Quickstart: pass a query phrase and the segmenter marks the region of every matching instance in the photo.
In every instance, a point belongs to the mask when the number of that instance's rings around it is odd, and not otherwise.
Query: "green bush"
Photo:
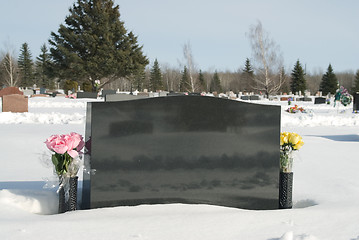
[[[83,82],[82,86],[82,90],[85,92],[92,92],[92,86],[90,82],[86,81],[87,82]]]
[[[69,90],[73,92],[76,92],[78,87],[78,83],[75,81],[70,80],[66,80],[64,83],[64,87],[63,88],[66,94],[67,93],[68,93]]]

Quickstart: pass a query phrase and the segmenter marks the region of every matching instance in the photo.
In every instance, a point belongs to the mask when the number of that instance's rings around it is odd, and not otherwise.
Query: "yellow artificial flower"
[[[282,132],[280,136],[280,145],[283,145],[288,143],[288,134],[290,133],[286,132]]]
[[[301,136],[296,133],[290,133],[289,137],[288,138],[289,143],[293,144],[291,145],[295,145],[301,140]]]
[[[299,150],[304,144],[304,143],[301,139],[297,144],[293,146],[294,151],[295,150]]]

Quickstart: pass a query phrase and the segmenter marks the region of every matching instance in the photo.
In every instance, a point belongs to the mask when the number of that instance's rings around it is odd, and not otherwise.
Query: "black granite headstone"
[[[250,98],[248,99],[253,100],[260,100],[259,96],[256,95],[252,95],[248,97]]]
[[[250,99],[249,96],[245,95],[246,96],[241,96],[240,99],[243,100],[249,100]]]
[[[163,97],[117,102],[98,102],[88,103],[86,129],[87,148],[90,152],[85,157],[85,169],[95,171],[93,175],[84,173],[82,209],[126,205],[169,203],[180,203],[209,204],[250,209],[278,209],[278,203],[280,112],[280,106],[260,105],[210,97],[188,96],[179,96],[175,97]]]
[[[353,111],[355,112],[359,111],[359,93],[356,93],[352,96],[354,97],[353,104]]]
[[[116,90],[102,90],[102,95],[101,96],[105,98],[107,94],[116,94]]]
[[[315,104],[325,104],[326,102],[326,98],[322,97],[316,97],[314,103]]]
[[[77,92],[77,98],[92,98],[96,99],[98,94],[95,92]]]
[[[305,101],[309,102],[313,100],[312,99],[308,97],[303,97],[299,98],[299,101]]]

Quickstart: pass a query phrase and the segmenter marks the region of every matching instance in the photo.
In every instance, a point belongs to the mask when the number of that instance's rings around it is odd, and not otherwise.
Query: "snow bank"
[[[59,97],[61,98],[29,98],[29,113],[4,113],[0,112],[0,124],[85,124],[86,108],[86,103],[89,101],[104,101],[101,99],[68,99]],[[264,104],[277,105],[281,106],[282,112],[282,116],[281,123],[282,127],[300,126],[305,127],[330,126],[359,126],[359,115],[352,112],[353,105],[345,107],[338,104],[335,108],[334,105],[321,104],[315,105],[311,102],[294,102],[290,105],[284,101],[274,101],[263,100],[259,101],[252,101],[252,103],[259,104]],[[295,104],[304,108],[306,113],[289,113],[284,111]]]
[[[31,213],[40,214],[52,214],[57,213],[58,209],[57,198],[56,192],[52,191],[44,191],[24,190],[6,190],[0,190],[0,204],[9,207],[14,207]]]

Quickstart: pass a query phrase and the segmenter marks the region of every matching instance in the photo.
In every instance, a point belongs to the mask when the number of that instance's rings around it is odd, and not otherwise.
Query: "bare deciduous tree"
[[[169,91],[177,91],[179,90],[178,87],[180,83],[181,77],[180,70],[178,69],[172,68],[167,64],[161,64],[161,69],[162,69],[164,85],[166,90]]]
[[[194,77],[195,73],[194,61],[193,59],[191,47],[190,42],[187,42],[183,47],[183,52],[186,63],[185,65],[186,65],[188,70],[190,83],[190,89],[187,89],[188,91],[193,92],[197,91],[199,87],[199,84],[196,78]]]
[[[256,73],[255,76],[255,81],[256,86],[253,86],[253,88],[260,91],[264,91],[267,96],[270,94],[275,94],[281,87],[283,83],[282,78],[278,77],[282,68],[283,64],[283,59],[280,53],[280,49],[278,45],[270,38],[268,33],[264,30],[260,21],[258,21],[257,24],[250,26],[249,33],[246,34],[250,41],[253,53],[253,57],[256,63],[255,68]]]
[[[6,85],[11,87],[18,86],[19,83],[18,70],[17,60],[13,57],[15,55],[10,52],[12,51],[8,51],[5,53],[3,53],[1,64],[2,71],[2,75],[3,83]]]

